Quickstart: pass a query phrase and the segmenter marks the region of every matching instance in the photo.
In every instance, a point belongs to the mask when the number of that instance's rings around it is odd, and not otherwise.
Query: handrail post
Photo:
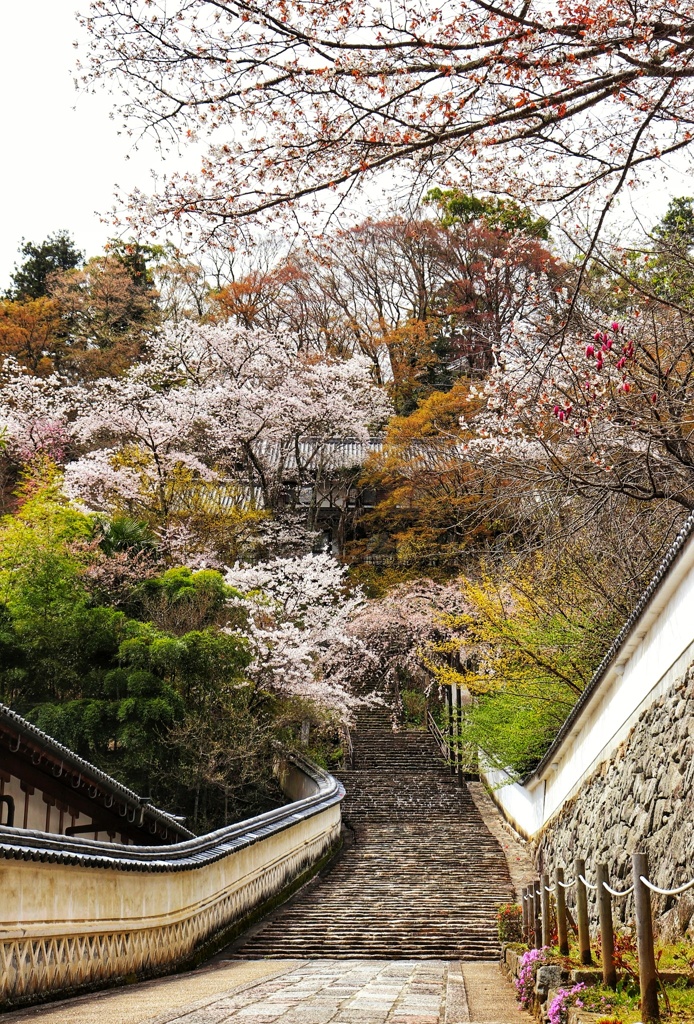
[[[555,871],[556,900],[558,941],[559,951],[562,956],[569,956],[569,949],[566,910],[566,902],[565,891],[562,884],[564,881],[564,869],[558,866]]]
[[[611,897],[605,886],[609,881],[608,865],[600,864],[596,867],[598,892],[598,904],[601,941],[603,982],[605,986],[615,989],[617,984],[617,978],[614,960],[614,939]]]
[[[458,724],[458,687],[456,683],[451,683],[451,708],[452,716],[451,720],[452,730],[453,772],[454,776],[458,778],[460,771],[459,731]]]
[[[457,742],[455,722],[454,697],[454,684],[448,685],[449,701],[449,738],[450,760],[450,774],[455,777],[457,774]]]
[[[534,905],[531,886],[526,886],[525,892],[526,916],[526,929],[527,927],[526,941],[529,949],[534,947],[534,923],[533,919],[534,913]]]
[[[587,966],[593,963],[590,944],[587,899],[587,889],[579,876],[585,876],[585,860],[576,858],[575,865],[577,912],[579,951],[580,960],[583,965]]]
[[[542,945],[541,898],[541,882],[538,878],[533,885],[533,914],[534,944],[536,949],[540,949]]]
[[[459,684],[456,688],[456,710],[457,732],[457,748],[458,770],[458,781],[461,786],[464,785],[465,770],[463,753],[464,753],[461,734],[463,717],[462,712],[462,689]]]
[[[641,880],[641,876],[648,878],[648,858],[646,853],[633,853],[632,860],[638,953],[641,1002],[641,1016],[644,1022],[658,1021],[660,1018],[658,1002],[658,982],[655,961],[651,902],[650,891]]]
[[[541,887],[540,885],[541,897],[542,931],[542,946],[549,946],[551,938],[550,919],[550,893],[547,891],[549,887],[549,874],[543,873],[541,879]]]

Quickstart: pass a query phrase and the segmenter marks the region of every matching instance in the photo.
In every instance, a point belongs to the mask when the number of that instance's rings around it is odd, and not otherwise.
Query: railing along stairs
[[[451,774],[457,777],[461,784],[466,780],[479,778],[476,757],[472,757],[472,751],[460,741],[458,734],[456,712],[449,713],[449,720],[450,726],[446,734],[438,725],[430,709],[426,710],[426,726],[436,743]]]

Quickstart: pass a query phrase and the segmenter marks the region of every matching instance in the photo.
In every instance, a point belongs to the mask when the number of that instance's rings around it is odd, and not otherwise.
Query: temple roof
[[[193,833],[184,827],[182,820],[155,807],[148,798],[142,797],[78,755],[5,705],[0,703],[0,767],[36,788],[92,817],[98,830],[111,831],[127,835],[137,843],[169,843],[192,837]]]

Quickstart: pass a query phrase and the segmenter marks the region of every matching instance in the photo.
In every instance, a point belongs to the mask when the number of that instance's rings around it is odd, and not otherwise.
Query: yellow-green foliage
[[[592,591],[584,570],[567,557],[549,563],[536,553],[498,567],[483,562],[477,577],[460,580],[467,609],[463,614],[444,616],[444,624],[453,631],[453,639],[435,647],[428,664],[441,683],[460,683],[476,698],[466,711],[462,728],[464,741],[482,746],[493,763],[523,773],[539,759],[588,681],[617,628],[618,615],[608,611]]]

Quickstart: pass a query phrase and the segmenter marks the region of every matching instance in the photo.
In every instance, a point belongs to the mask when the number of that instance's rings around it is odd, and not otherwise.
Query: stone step
[[[342,819],[352,831],[353,843],[331,871],[299,892],[297,896],[230,949],[227,955],[236,958],[376,959],[489,960],[497,957],[496,906],[511,899],[512,889],[503,852],[485,826],[468,792],[451,776],[432,738],[425,732],[393,731],[388,710],[378,709],[361,717],[353,734],[354,764],[337,773],[346,788]]]

